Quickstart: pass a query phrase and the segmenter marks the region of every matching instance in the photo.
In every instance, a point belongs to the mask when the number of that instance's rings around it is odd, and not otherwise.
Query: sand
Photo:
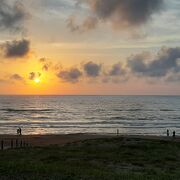
[[[12,139],[15,145],[15,141],[17,138],[19,143],[22,139],[23,143],[24,141],[28,143],[32,146],[39,146],[58,145],[63,145],[63,144],[76,142],[90,139],[107,138],[117,137],[117,135],[109,135],[91,134],[71,134],[65,135],[59,134],[61,135],[24,135],[20,136],[14,135],[0,135],[0,141],[3,140],[4,140],[5,144],[10,144],[10,143]],[[172,138],[173,137],[157,136],[137,136],[119,135],[118,137],[132,138],[158,140],[177,141],[179,141],[180,143],[180,137]]]
[[[109,136],[103,135],[85,134],[72,134],[64,135],[60,134],[62,135],[24,135],[20,136],[16,135],[0,135],[0,141],[3,140],[5,144],[10,144],[10,141],[13,140],[14,144],[17,139],[20,144],[21,139],[24,143],[24,141],[32,146],[40,146],[57,145],[63,145],[63,144],[76,142],[88,139],[94,139],[106,137],[111,137]]]

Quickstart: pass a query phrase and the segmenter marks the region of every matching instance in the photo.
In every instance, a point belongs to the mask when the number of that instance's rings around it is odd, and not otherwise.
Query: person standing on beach
[[[169,138],[169,129],[167,129],[167,135]]]
[[[19,128],[19,135],[21,136],[22,135],[22,131],[20,127]]]
[[[22,135],[22,131],[20,127],[17,129],[17,135],[21,136]]]
[[[173,132],[173,138],[175,138],[175,134],[176,134],[174,130]]]
[[[19,135],[19,127],[17,130],[17,135]]]

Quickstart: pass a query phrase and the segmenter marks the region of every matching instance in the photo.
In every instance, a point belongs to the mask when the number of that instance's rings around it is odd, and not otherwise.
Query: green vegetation
[[[0,153],[0,179],[15,179],[19,180],[24,179],[39,180],[43,179],[78,180],[116,180],[120,179],[125,180],[180,180],[180,143],[172,141],[150,140],[145,140],[133,138],[114,138],[106,139],[88,140],[76,143],[68,144],[64,146],[36,147],[37,148],[18,149],[2,151]]]

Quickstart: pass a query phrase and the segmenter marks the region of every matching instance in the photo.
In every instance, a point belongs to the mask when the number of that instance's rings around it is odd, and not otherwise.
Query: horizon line
[[[180,96],[180,94],[173,94],[175,95],[171,94],[0,94],[0,96]]]

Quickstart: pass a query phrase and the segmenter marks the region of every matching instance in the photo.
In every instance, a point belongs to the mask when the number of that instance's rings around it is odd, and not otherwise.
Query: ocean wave
[[[54,110],[52,109],[21,109],[7,108],[3,108],[5,109],[0,109],[1,111],[12,112],[30,112],[35,113],[38,112],[36,113],[41,112],[51,112]]]
[[[172,117],[172,119],[176,120],[180,120],[180,117]]]
[[[119,112],[120,111],[124,111],[121,109],[114,109],[111,111],[115,111]]]
[[[22,127],[24,133],[34,133],[38,132],[42,133],[61,133],[92,132],[101,132],[105,133],[110,132],[116,132],[117,127],[123,133],[141,133],[145,134],[147,133],[152,134],[156,133],[160,135],[163,133],[166,135],[166,129],[175,130],[179,133],[180,131],[180,98],[162,97],[140,97],[136,98],[132,97],[104,97],[98,98],[94,97],[74,96],[68,97],[58,96],[48,97],[41,96],[37,98],[35,97],[25,96],[23,97],[0,97],[0,126],[1,134],[7,133],[14,133],[17,127]]]
[[[117,116],[115,117],[111,117],[110,120],[125,120],[125,117]]]
[[[160,111],[168,111],[166,112],[170,111],[174,111],[176,110],[168,109],[160,109]]]
[[[124,111],[144,111],[144,109],[136,108],[132,109],[128,109]]]
[[[155,111],[153,109],[149,109],[135,108],[132,108],[128,109],[113,109],[113,111],[120,112],[124,111],[125,112],[130,112],[143,111],[145,112],[148,111],[146,112],[151,111]]]

